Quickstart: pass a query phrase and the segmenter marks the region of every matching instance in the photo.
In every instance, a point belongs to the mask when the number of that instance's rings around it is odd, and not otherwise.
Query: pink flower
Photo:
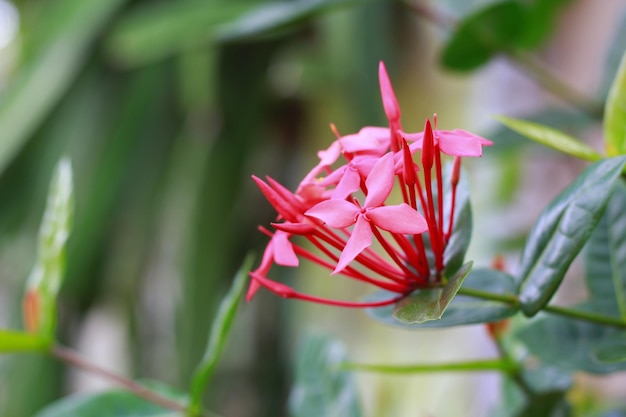
[[[419,288],[428,288],[442,284],[445,265],[444,253],[453,232],[457,185],[459,181],[461,156],[481,156],[483,146],[491,145],[490,141],[460,129],[449,131],[433,129],[428,119],[425,124],[424,132],[404,134],[400,121],[401,111],[385,68],[381,62],[379,72],[382,101],[389,127],[364,127],[358,133],[340,136],[334,128],[336,139],[327,149],[318,153],[319,163],[305,176],[294,193],[268,176],[265,181],[253,176],[254,181],[277,212],[277,222],[272,224],[274,232],[261,228],[270,238],[259,267],[250,273],[252,280],[247,297],[248,301],[261,286],[283,297],[345,307],[374,307],[392,304]],[[303,259],[330,270],[331,275],[347,278],[397,294],[386,300],[369,302],[335,300],[302,293],[269,278],[273,266],[298,267]],[[451,197],[445,200],[441,152],[455,157],[450,182]],[[398,189],[399,203],[386,204],[394,188]],[[451,213],[446,219],[443,213]]]

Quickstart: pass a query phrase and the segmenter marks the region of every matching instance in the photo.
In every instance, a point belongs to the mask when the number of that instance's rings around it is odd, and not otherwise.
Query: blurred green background
[[[501,57],[473,73],[458,73],[486,64],[472,60],[481,54],[463,43],[457,57],[472,68],[442,69],[439,52],[452,29],[448,18],[457,19],[494,1],[446,1],[322,0],[276,1],[195,0],[117,0],[95,1],[59,0],[0,1],[0,326],[20,327],[20,297],[36,251],[36,237],[52,169],[62,155],[70,156],[75,174],[76,215],[68,253],[67,274],[60,301],[61,340],[107,366],[134,377],[160,379],[185,390],[191,372],[204,350],[208,329],[218,304],[248,250],[261,252],[265,239],[255,228],[272,220],[273,212],[249,179],[250,174],[273,176],[292,188],[315,161],[315,150],[324,148],[334,138],[327,125],[333,121],[342,133],[350,133],[365,125],[385,125],[376,79],[378,62],[385,60],[402,106],[405,129],[419,131],[425,118],[437,111],[442,128],[476,129],[484,135],[493,127],[492,114],[543,115],[560,127],[593,126],[593,117],[565,110]],[[207,397],[210,408],[230,417],[285,415],[290,379],[290,355],[297,333],[312,321],[322,328],[337,310],[303,309],[263,292],[252,303],[243,306],[230,347]],[[602,11],[594,1],[543,1],[527,2],[545,10],[524,24],[540,28],[524,48],[539,51],[575,89],[601,100],[604,65],[623,13],[623,1],[606,1]],[[0,357],[0,416],[27,417],[53,399],[77,389],[97,387],[96,383],[44,357],[26,355]],[[510,206],[523,173],[523,159],[529,147],[513,137],[484,158],[486,168],[475,174],[490,187],[477,189],[477,204]],[[397,399],[388,392],[379,392],[368,404],[376,410]],[[334,324],[325,329],[348,337],[356,347],[363,339]],[[487,249],[477,245],[475,255],[488,263]],[[361,312],[341,312],[348,326]],[[557,108],[554,118],[542,110]],[[572,36],[580,32],[589,36],[583,40]],[[394,350],[382,351],[378,361]]]

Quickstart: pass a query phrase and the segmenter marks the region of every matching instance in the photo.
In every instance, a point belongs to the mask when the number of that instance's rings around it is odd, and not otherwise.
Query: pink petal
[[[339,141],[336,140],[330,145],[328,149],[321,151],[317,154],[320,159],[319,165],[324,166],[329,166],[335,163],[341,154],[341,147]]]
[[[384,64],[381,60],[379,67],[379,81],[383,105],[387,117],[390,122],[395,122],[399,121],[401,114],[399,105]]]
[[[423,216],[418,212],[406,203],[393,206],[384,206],[368,209],[365,215],[372,223],[381,228],[390,232],[400,234],[419,234],[428,230],[428,226]]]
[[[274,257],[276,264],[286,266],[295,267],[299,265],[299,261],[296,255],[292,244],[289,240],[289,234],[280,231],[276,231],[271,240],[271,244],[273,245]]]
[[[363,215],[359,215],[350,237],[345,247],[342,252],[336,267],[332,274],[335,274],[340,272],[351,262],[366,248],[370,246],[372,242],[372,230],[369,222]]]
[[[323,221],[333,228],[345,228],[355,223],[356,218],[360,211],[360,208],[353,204],[344,200],[326,200],[317,204],[307,211],[305,214]]]
[[[379,159],[366,179],[367,195],[364,203],[364,207],[376,207],[382,205],[391,192],[394,182],[394,167],[393,154],[389,153]]]
[[[355,166],[349,165],[345,170],[342,177],[331,196],[332,199],[344,200],[353,193],[359,190],[361,182],[361,177]]]
[[[390,136],[390,132],[388,128],[378,127],[363,127],[358,133],[344,136],[339,139],[339,141],[344,151],[351,153],[371,153],[381,155],[385,153],[389,147]]]

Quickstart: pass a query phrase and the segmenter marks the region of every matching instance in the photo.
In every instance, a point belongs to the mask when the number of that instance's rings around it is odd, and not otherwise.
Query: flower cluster
[[[283,297],[347,307],[373,307],[392,304],[416,289],[441,285],[445,250],[453,229],[456,190],[459,179],[461,156],[482,156],[482,145],[492,145],[490,141],[460,129],[450,131],[435,129],[427,119],[423,133],[405,133],[402,128],[400,107],[382,61],[379,67],[380,88],[384,108],[390,127],[364,127],[358,133],[342,136],[331,126],[337,138],[326,150],[318,152],[320,161],[301,181],[296,191],[292,192],[270,177],[265,181],[253,176],[254,181],[278,213],[273,232],[261,226],[260,231],[271,237],[259,267],[250,273],[252,280],[246,297],[249,301],[261,285]],[[301,259],[309,260],[340,275],[398,294],[387,300],[372,302],[352,302],[322,298],[299,292],[267,277],[273,264],[297,268]],[[451,179],[449,219],[444,219],[442,152],[454,157]],[[401,204],[385,204],[395,186],[399,188],[402,200]],[[293,238],[309,241],[304,246]],[[375,250],[372,246],[374,240],[378,242]]]

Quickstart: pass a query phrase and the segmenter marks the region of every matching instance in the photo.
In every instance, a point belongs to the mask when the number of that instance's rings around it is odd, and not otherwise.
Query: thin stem
[[[123,376],[116,374],[93,363],[82,357],[76,352],[70,349],[56,345],[50,351],[51,355],[56,358],[75,367],[79,368],[96,375],[104,379],[115,383],[138,396],[153,403],[174,411],[183,413],[187,411],[186,405],[168,398]]]
[[[626,328],[626,322],[622,319],[591,312],[578,310],[559,306],[545,306],[543,311],[562,316],[591,322],[621,328]]]
[[[486,360],[481,360],[462,362],[457,362],[438,364],[391,365],[378,364],[342,363],[340,369],[368,372],[373,372],[391,374],[408,374],[419,373],[442,372],[474,372],[495,371],[509,373],[512,369],[513,364],[509,361],[498,359],[490,359]]]
[[[503,294],[493,293],[485,291],[469,288],[462,287],[458,290],[458,294],[463,295],[469,296],[482,299],[494,301],[498,301],[515,306],[519,306],[519,301],[518,297],[513,294]]]

